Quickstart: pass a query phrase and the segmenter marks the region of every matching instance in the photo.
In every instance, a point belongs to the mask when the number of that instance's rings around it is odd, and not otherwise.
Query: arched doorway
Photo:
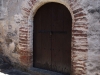
[[[70,73],[71,71],[71,42],[72,26],[72,20],[71,15],[69,11],[64,5],[57,3],[56,3],[50,2],[52,3],[48,3],[44,5],[39,9],[34,17],[34,31],[33,38],[34,36],[33,40],[34,48],[33,46],[34,51],[33,58],[34,58],[33,62],[33,66],[38,68],[47,69],[53,71],[64,73],[67,74],[65,73]]]

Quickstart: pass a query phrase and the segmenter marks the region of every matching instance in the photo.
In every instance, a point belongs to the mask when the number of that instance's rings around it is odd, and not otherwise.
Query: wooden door
[[[72,21],[70,13],[66,7],[61,4],[57,3],[47,3],[38,10],[34,18],[34,42],[33,40],[34,48],[34,65],[33,63],[34,67],[36,67],[46,69],[58,72],[65,73],[70,73],[71,67],[71,30],[72,26],[71,25]]]

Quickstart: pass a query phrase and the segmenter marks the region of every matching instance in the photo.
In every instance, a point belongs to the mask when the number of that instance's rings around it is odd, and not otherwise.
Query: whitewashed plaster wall
[[[9,57],[13,63],[17,63],[15,62],[19,63],[19,55],[17,51],[18,49],[18,38],[19,40],[18,36],[19,24],[17,22],[20,17],[19,15],[21,11],[20,10],[21,4],[21,0],[3,0],[2,13],[0,13],[4,16],[3,17],[0,21],[0,30],[1,36],[0,35],[1,48],[2,52],[3,50],[4,55]]]
[[[86,9],[88,12],[88,19],[89,23],[88,28],[88,34],[87,32],[88,36],[88,53],[87,68],[87,75],[100,75],[100,0],[82,0],[81,4],[83,5],[84,9]]]

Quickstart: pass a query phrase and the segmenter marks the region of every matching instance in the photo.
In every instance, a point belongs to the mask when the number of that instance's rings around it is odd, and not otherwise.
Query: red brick
[[[29,66],[27,65],[31,65],[32,61],[31,60],[33,56],[27,55],[21,55],[20,58],[20,62],[24,65]]]
[[[86,14],[82,12],[79,13],[74,15],[74,17],[79,17],[87,15]]]
[[[80,16],[79,18],[75,18],[75,22],[78,21],[87,21],[87,18],[86,17],[82,17],[82,19]]]
[[[72,12],[75,14],[83,10],[82,8],[79,8],[75,10]]]
[[[26,64],[28,64],[28,56],[26,55],[21,55],[20,58],[21,63]]]
[[[76,37],[76,36],[87,37],[87,34],[72,34]]]
[[[19,41],[20,44],[28,44],[28,42],[24,41]]]
[[[30,11],[30,9],[26,8],[22,8],[23,10],[29,13]]]
[[[28,51],[23,50],[19,50],[18,53],[21,55],[30,55],[30,52]]]

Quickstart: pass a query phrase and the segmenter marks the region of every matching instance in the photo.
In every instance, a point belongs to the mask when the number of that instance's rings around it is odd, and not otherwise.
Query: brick
[[[28,42],[24,41],[19,41],[20,44],[28,44]]]
[[[79,18],[75,18],[75,22],[78,21],[87,21],[87,18],[85,17],[77,17]]]
[[[74,26],[87,26],[87,23],[83,22],[78,22],[80,23],[74,22]]]
[[[30,55],[32,54],[28,51],[24,50],[20,50],[17,52],[21,55]]]
[[[26,55],[21,55],[20,58],[20,62],[27,65],[28,63],[28,56]]]
[[[33,58],[33,56],[27,55],[21,55],[20,57],[20,61],[23,65],[27,65],[25,66],[31,65],[31,62],[33,61],[29,60]]]
[[[72,30],[73,34],[86,34],[88,32],[81,30],[73,30],[73,32]]]
[[[26,44],[19,44],[21,47],[28,48],[28,45]]]
[[[28,39],[26,37],[24,38],[20,38],[20,41],[26,41],[27,43]]]
[[[72,12],[75,14],[83,10],[82,8],[79,8],[75,10]]]
[[[73,51],[85,52],[89,51],[86,49],[82,49],[72,48]]]
[[[82,12],[79,13],[74,15],[75,19],[77,17],[85,16],[86,14]]]
[[[29,13],[30,11],[30,9],[26,8],[22,8],[23,10]]]
[[[87,37],[87,34],[72,34],[76,37],[76,36]]]
[[[22,50],[27,51],[29,49],[26,47],[27,48],[23,47],[25,48],[22,47],[18,50]]]

